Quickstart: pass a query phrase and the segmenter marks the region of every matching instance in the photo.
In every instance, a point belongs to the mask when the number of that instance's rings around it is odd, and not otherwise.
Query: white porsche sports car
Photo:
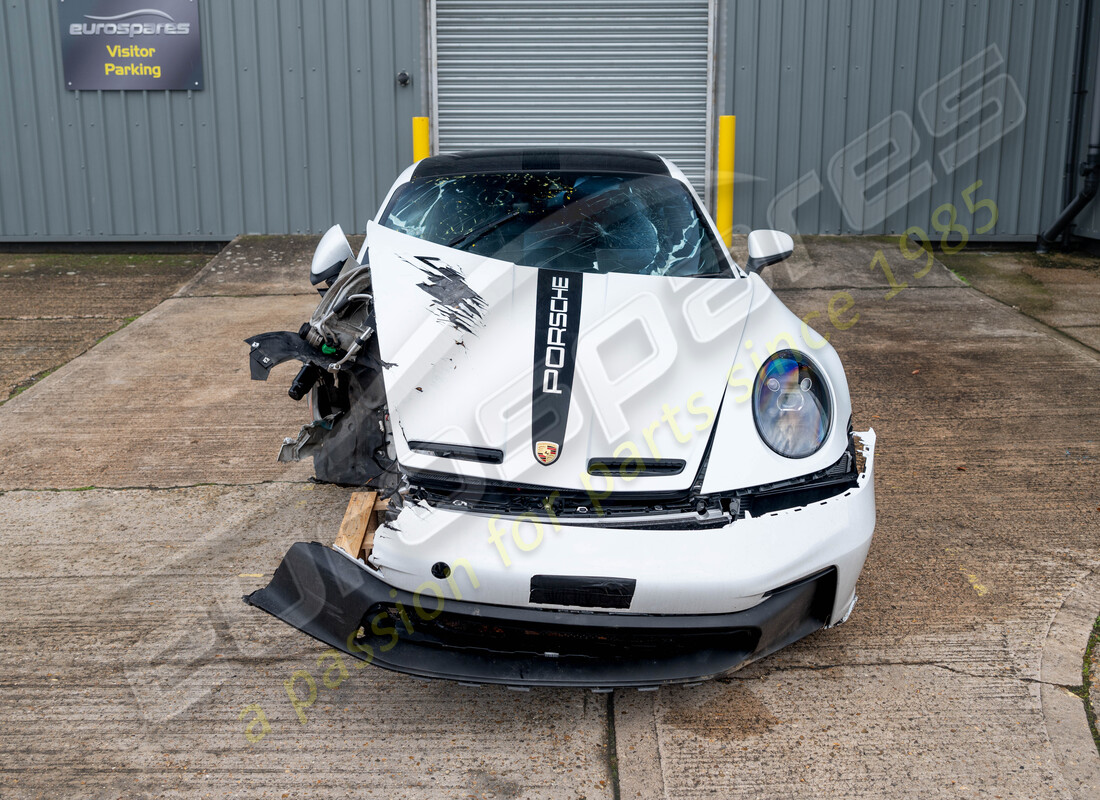
[[[269,585],[244,599],[337,649],[389,669],[424,677],[512,685],[569,685],[603,689],[695,682],[733,670],[849,616],[875,523],[872,431],[853,433],[847,380],[835,350],[782,304],[756,273],[792,254],[792,237],[772,230],[752,233],[745,269],[735,264],[683,173],[667,160],[647,153],[596,149],[470,151],[419,160],[396,180],[356,256],[338,226],[323,236],[310,271],[322,301],[300,331],[263,334],[249,339],[254,379],[286,360],[303,362],[289,395],[308,401],[313,420],[282,446],[283,461],[312,456],[318,479],[377,490],[383,517],[362,539],[293,544]]]

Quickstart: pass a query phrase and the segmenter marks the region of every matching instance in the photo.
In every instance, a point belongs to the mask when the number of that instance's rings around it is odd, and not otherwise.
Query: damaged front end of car
[[[265,381],[274,366],[294,359],[302,364],[287,393],[295,402],[307,398],[311,421],[303,426],[296,438],[285,438],[277,459],[286,462],[312,457],[317,480],[336,484],[374,487],[390,492],[398,486],[400,474],[396,467],[386,421],[387,411],[382,362],[378,354],[369,266],[357,262],[340,227],[335,225],[324,237],[315,254],[310,274],[313,284],[325,283],[319,290],[323,298],[309,320],[296,332],[271,332],[249,337],[251,379]]]
[[[513,686],[575,686],[600,690],[702,681],[735,670],[849,616],[875,524],[873,430],[853,432],[846,379],[834,349],[785,308],[758,277],[735,268],[700,210],[695,217],[689,188],[682,208],[668,200],[665,181],[687,183],[658,161],[622,162],[623,169],[654,170],[639,180],[588,176],[577,168],[501,179],[508,192],[529,191],[534,201],[584,209],[561,220],[511,200],[521,211],[474,219],[462,230],[402,229],[397,199],[367,227],[367,240],[357,258],[337,226],[323,237],[310,270],[322,296],[318,308],[298,332],[273,332],[249,338],[252,378],[264,380],[275,365],[294,359],[302,364],[288,394],[308,403],[310,420],[278,453],[281,461],[313,457],[317,480],[356,487],[334,543],[293,543],[269,584],[244,599],[326,644],[381,667],[421,677]],[[435,211],[468,176],[451,177],[443,165],[401,178]],[[668,246],[638,225],[660,197],[660,219],[680,219]],[[790,239],[778,233],[771,252],[750,243],[750,271],[789,255]],[[471,243],[499,234],[500,249],[486,252]],[[521,257],[504,258],[513,242],[523,242]]]
[[[356,558],[343,541],[331,547],[315,542],[293,544],[267,587],[248,596],[247,601],[336,649],[380,667],[427,679],[449,679],[472,685],[569,686],[603,691],[618,688],[647,689],[670,683],[691,684],[734,671],[821,629],[845,622],[855,604],[854,582],[867,552],[862,535],[873,523],[873,432],[852,436],[859,453],[820,482],[809,480],[787,487],[764,487],[734,497],[700,497],[701,502],[727,509],[718,520],[698,514],[691,520],[670,507],[668,519],[646,528],[639,520],[649,509],[637,499],[610,498],[607,520],[577,522],[586,513],[538,511],[480,516],[475,494],[464,492],[460,512],[430,505],[418,483],[403,508],[390,505],[385,512],[396,524],[373,521]],[[584,574],[586,565],[618,559],[621,573],[639,572],[637,555],[663,564],[648,583],[647,603],[694,608],[690,613],[628,613],[638,593],[639,579]],[[551,545],[557,553],[573,551],[568,575],[519,573],[512,561],[541,546],[540,536],[561,537]],[[782,561],[811,563],[823,553],[831,565],[802,578],[761,591],[751,587]],[[401,543],[402,531],[415,538],[432,528],[452,531],[448,545],[419,555],[415,545]],[[462,552],[485,555],[484,533],[505,529],[511,556],[469,559]],[[413,591],[390,584],[395,572],[381,565],[388,562],[420,583]],[[789,551],[776,558],[774,543],[787,533]],[[499,591],[485,603],[479,590],[495,584]],[[669,536],[705,536],[701,541],[668,541]],[[597,553],[585,552],[593,537],[602,537]],[[700,594],[710,595],[713,603],[700,607]]]

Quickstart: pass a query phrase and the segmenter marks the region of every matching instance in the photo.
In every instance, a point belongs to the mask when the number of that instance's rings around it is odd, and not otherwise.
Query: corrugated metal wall
[[[200,0],[205,92],[70,92],[63,89],[56,0],[9,0],[0,7],[0,240],[225,239],[242,232],[319,232],[335,221],[359,231],[397,172],[411,160],[410,117],[427,112],[423,45],[427,35],[426,0]],[[914,224],[930,230],[935,209],[952,202],[969,230],[984,226],[989,210],[970,216],[961,191],[983,180],[973,199],[994,199],[1000,215],[991,237],[1035,236],[1060,210],[1077,0],[718,0],[716,111],[738,115],[735,223],[741,229],[774,225],[807,233],[899,233]],[[957,87],[978,78],[980,115],[965,118],[974,105],[952,106],[952,73]],[[1100,238],[1099,200],[1079,218],[1078,232]],[[394,75],[403,68],[413,75],[412,87],[398,87]],[[1093,19],[1093,47],[1099,46],[1100,19]]]
[[[425,24],[421,2],[393,0],[199,0],[206,89],[199,92],[70,92],[63,89],[56,1],[22,0],[0,5],[0,240],[162,239],[227,239],[243,232],[320,232],[337,221],[350,231],[361,229],[400,170],[412,160],[410,118],[426,112],[422,100],[421,43]],[[402,68],[414,76],[411,87],[398,87],[394,76]]]
[[[437,123],[439,151],[444,152],[480,147],[530,145],[627,147],[658,152],[676,162],[702,194],[705,178],[707,133],[709,1],[703,0],[549,0],[436,0]]]
[[[721,50],[719,113],[738,115],[734,225],[745,229],[773,224],[789,228],[791,215],[799,233],[900,233],[913,224],[930,231],[934,209],[949,202],[959,209],[958,223],[973,231],[988,222],[988,208],[971,216],[960,193],[977,180],[984,181],[973,197],[994,199],[1000,216],[989,236],[1034,235],[1058,214],[1078,0],[783,0],[776,2],[733,0],[720,4]],[[988,70],[974,99],[984,104],[981,113],[967,120],[951,119],[950,74],[963,67],[962,86],[983,68]],[[889,183],[894,189],[877,203],[856,204],[861,171],[888,151],[887,170],[863,187],[871,198]],[[858,141],[882,122],[881,137]]]

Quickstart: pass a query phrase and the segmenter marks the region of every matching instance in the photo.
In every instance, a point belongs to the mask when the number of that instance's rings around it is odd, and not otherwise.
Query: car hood
[[[687,489],[696,478],[720,408],[752,299],[752,282],[742,278],[686,278],[640,275],[562,272],[524,266],[452,249],[393,231],[371,222],[366,233],[378,339],[397,457],[404,468],[568,490],[652,492]],[[640,471],[638,459],[660,459]],[[610,471],[590,465],[612,462]]]

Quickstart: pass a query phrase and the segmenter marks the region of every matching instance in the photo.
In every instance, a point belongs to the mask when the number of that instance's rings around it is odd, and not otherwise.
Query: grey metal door
[[[677,163],[702,194],[707,167],[710,0],[525,0],[433,0],[433,54],[435,70],[433,122],[438,153],[493,146],[610,146],[635,148],[658,153]]]

